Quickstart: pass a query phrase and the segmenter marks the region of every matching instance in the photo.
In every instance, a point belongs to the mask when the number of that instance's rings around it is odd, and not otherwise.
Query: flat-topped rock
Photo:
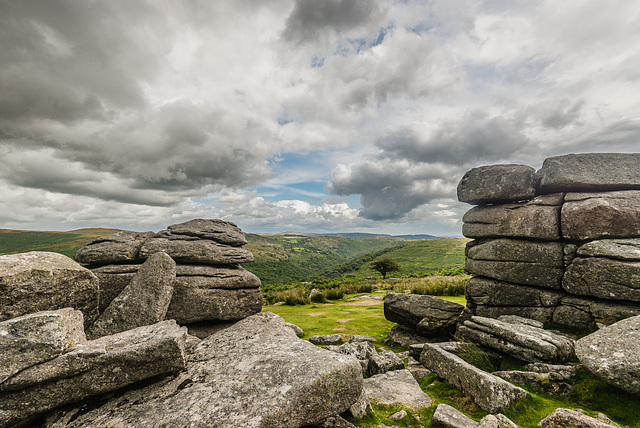
[[[437,427],[469,428],[477,428],[479,424],[475,421],[453,407],[443,403],[441,403],[436,408],[431,421],[432,426]]]
[[[166,319],[174,319],[181,324],[186,324],[204,321],[236,321],[260,312],[262,308],[263,300],[260,288],[240,289],[206,289],[193,287],[181,281],[176,280],[173,293],[172,299],[166,314]]]
[[[605,381],[633,394],[640,395],[640,316],[635,316],[608,326],[580,339],[576,342],[575,349],[576,354],[581,363],[591,372]]]
[[[54,310],[71,307],[82,312],[86,326],[90,325],[98,316],[98,305],[99,293],[98,278],[89,270],[81,266],[70,258],[58,253],[33,251],[25,253],[0,256],[0,321],[18,317],[26,314],[48,310]]]
[[[616,191],[597,193],[566,193],[561,215],[562,235],[564,239],[577,241],[596,240],[604,238],[635,238],[640,237],[640,191],[635,190]]]
[[[620,428],[620,426],[604,418],[600,419],[591,417],[585,414],[581,411],[562,408],[558,408],[538,423],[538,425],[544,428],[560,428],[569,427],[592,428]]]
[[[46,311],[30,314],[0,322],[0,384],[12,376],[29,367],[54,358],[68,350],[72,346],[86,342],[83,324],[82,312],[69,308],[53,311]]]
[[[227,221],[215,219],[195,219],[186,222],[169,226],[167,230],[159,232],[157,236],[172,239],[184,239],[184,237],[192,237],[211,240],[223,244],[233,246],[241,246],[247,243],[244,233],[234,223]]]
[[[184,352],[187,331],[172,321],[165,321],[151,326],[147,326],[77,345],[70,351],[48,361],[26,368],[0,385],[0,426],[11,425],[29,417],[48,411],[63,405],[118,389],[136,382],[162,374],[175,372],[185,367]],[[92,426],[104,426],[99,423]]]
[[[169,239],[165,237],[154,237],[145,241],[139,252],[139,258],[145,260],[153,254],[157,252],[165,252],[178,263],[214,265],[237,264],[254,261],[253,255],[247,249],[220,244],[212,240],[194,239]]]
[[[568,266],[562,282],[562,288],[573,295],[591,296],[603,299],[622,301],[640,302],[640,261],[625,261],[602,257],[578,257]]]
[[[516,202],[533,199],[536,192],[534,180],[535,169],[524,165],[506,164],[508,165],[493,165],[474,168],[466,173],[457,186],[458,201],[476,205]]]
[[[496,238],[501,237],[524,238],[555,241],[560,240],[560,230],[559,215],[563,200],[563,194],[537,196],[529,202],[474,207],[464,214],[462,231],[463,235],[469,238]]]
[[[640,239],[636,238],[630,239],[610,239],[591,241],[577,248],[576,253],[578,256],[587,257],[605,257],[618,260],[633,261],[640,261]]]
[[[132,262],[137,260],[139,251],[142,245],[146,240],[155,235],[153,232],[144,232],[120,231],[118,232],[99,237],[77,251],[74,257],[78,262],[96,265],[105,265],[115,263],[119,263]]]
[[[640,190],[640,154],[636,153],[631,154],[621,153],[585,153],[581,154],[572,154],[548,158],[544,162],[542,168],[535,174],[538,182],[538,192],[542,194],[562,192],[590,192],[633,189]]]
[[[382,374],[378,374],[364,380],[364,390],[369,400],[375,400],[381,404],[390,404],[399,403],[411,407],[431,406],[432,398],[424,393],[410,372],[405,369],[401,370],[391,371]]]
[[[400,293],[388,293],[384,300],[384,313],[387,320],[416,329],[417,334],[422,336],[445,335],[453,331],[458,318],[464,308],[462,305],[443,299],[427,295],[408,294]]]
[[[359,363],[352,357],[326,351],[298,338],[280,317],[270,313],[261,313],[245,319],[201,341],[188,358],[186,371],[152,384],[128,391],[89,409],[76,408],[61,410],[52,418],[49,427],[123,426],[214,426],[255,428],[260,427],[297,427],[314,424],[348,409],[361,395],[363,382]]]
[[[514,324],[490,318],[472,316],[470,320],[466,320],[458,326],[458,335],[476,343],[487,346],[528,362],[548,362],[553,363],[570,361],[574,354],[574,341],[566,337],[540,328],[525,324]]]

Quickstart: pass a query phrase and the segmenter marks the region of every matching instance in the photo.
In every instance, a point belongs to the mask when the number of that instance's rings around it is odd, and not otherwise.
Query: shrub
[[[304,289],[300,288],[293,288],[283,291],[278,291],[274,292],[272,296],[269,297],[269,301],[273,303],[284,301],[286,305],[292,305],[292,306],[300,304],[300,305],[309,304],[310,300],[308,296],[308,292]]]
[[[467,277],[448,277],[436,276],[425,278],[421,281],[408,284],[399,284],[404,289],[408,288],[412,294],[443,296],[456,296],[464,294],[465,285],[468,279]]]
[[[357,291],[359,293],[371,293],[373,290],[373,286],[370,284],[360,284],[359,286],[358,284]]]
[[[310,296],[310,301],[316,303],[322,303],[326,301],[325,294],[316,290],[315,289],[316,292],[311,293]]]
[[[331,300],[339,300],[343,298],[345,294],[345,288],[343,287],[337,287],[335,288],[328,289],[325,291],[325,295],[326,299]]]

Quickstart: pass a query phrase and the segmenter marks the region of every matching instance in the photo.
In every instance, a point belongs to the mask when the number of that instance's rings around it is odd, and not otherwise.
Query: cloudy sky
[[[640,152],[640,3],[635,1],[567,0],[445,0],[423,1],[333,0],[147,0],[0,0],[0,229],[69,230],[84,227],[109,227],[154,231],[193,218],[221,218],[235,222],[246,232],[301,231],[328,232],[425,233],[443,236],[460,236],[462,214],[470,207],[457,202],[455,188],[463,173],[475,166],[499,163],[522,163],[538,168],[545,157],[576,152]]]

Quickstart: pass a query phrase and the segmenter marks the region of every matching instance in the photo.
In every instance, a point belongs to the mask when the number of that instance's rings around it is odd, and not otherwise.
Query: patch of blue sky
[[[334,55],[341,56],[347,56],[353,54],[359,54],[378,45],[382,44],[388,32],[395,27],[393,24],[386,27],[381,28],[376,38],[372,40],[367,40],[363,38],[353,39],[348,38],[344,40],[339,44],[334,52]],[[323,62],[324,64],[324,57]]]
[[[311,67],[314,68],[320,68],[324,65],[325,59],[324,57],[320,57],[316,55],[316,56],[313,57],[311,61]]]
[[[257,193],[265,199],[270,201],[295,200],[299,200],[315,204],[321,203],[328,195],[325,189],[326,183],[313,182],[304,182],[275,186],[263,186],[256,189]]]

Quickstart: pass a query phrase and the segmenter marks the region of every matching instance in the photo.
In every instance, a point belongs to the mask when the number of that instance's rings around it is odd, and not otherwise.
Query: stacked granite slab
[[[196,219],[184,223],[172,225],[159,233],[122,231],[99,238],[79,250],[75,256],[76,260],[87,265],[99,279],[100,290],[99,307],[101,313],[108,307],[112,300],[118,296],[136,274],[146,260],[157,252],[165,252],[176,262],[176,275],[172,297],[165,319],[175,319],[180,325],[198,323],[220,323],[238,321],[262,310],[262,297],[259,278],[241,267],[241,263],[253,261],[253,254],[241,247],[247,243],[243,232],[233,223],[220,220]]]
[[[467,282],[466,291],[469,311],[475,315],[496,318],[501,315],[517,315],[537,320],[584,328],[594,328],[597,322],[608,324],[640,313],[640,154],[611,154],[600,153],[565,155],[546,159],[539,171],[524,165],[496,165],[474,168],[465,174],[458,186],[458,200],[476,205],[463,216],[463,235],[473,239],[466,247],[466,270],[475,275]]]

